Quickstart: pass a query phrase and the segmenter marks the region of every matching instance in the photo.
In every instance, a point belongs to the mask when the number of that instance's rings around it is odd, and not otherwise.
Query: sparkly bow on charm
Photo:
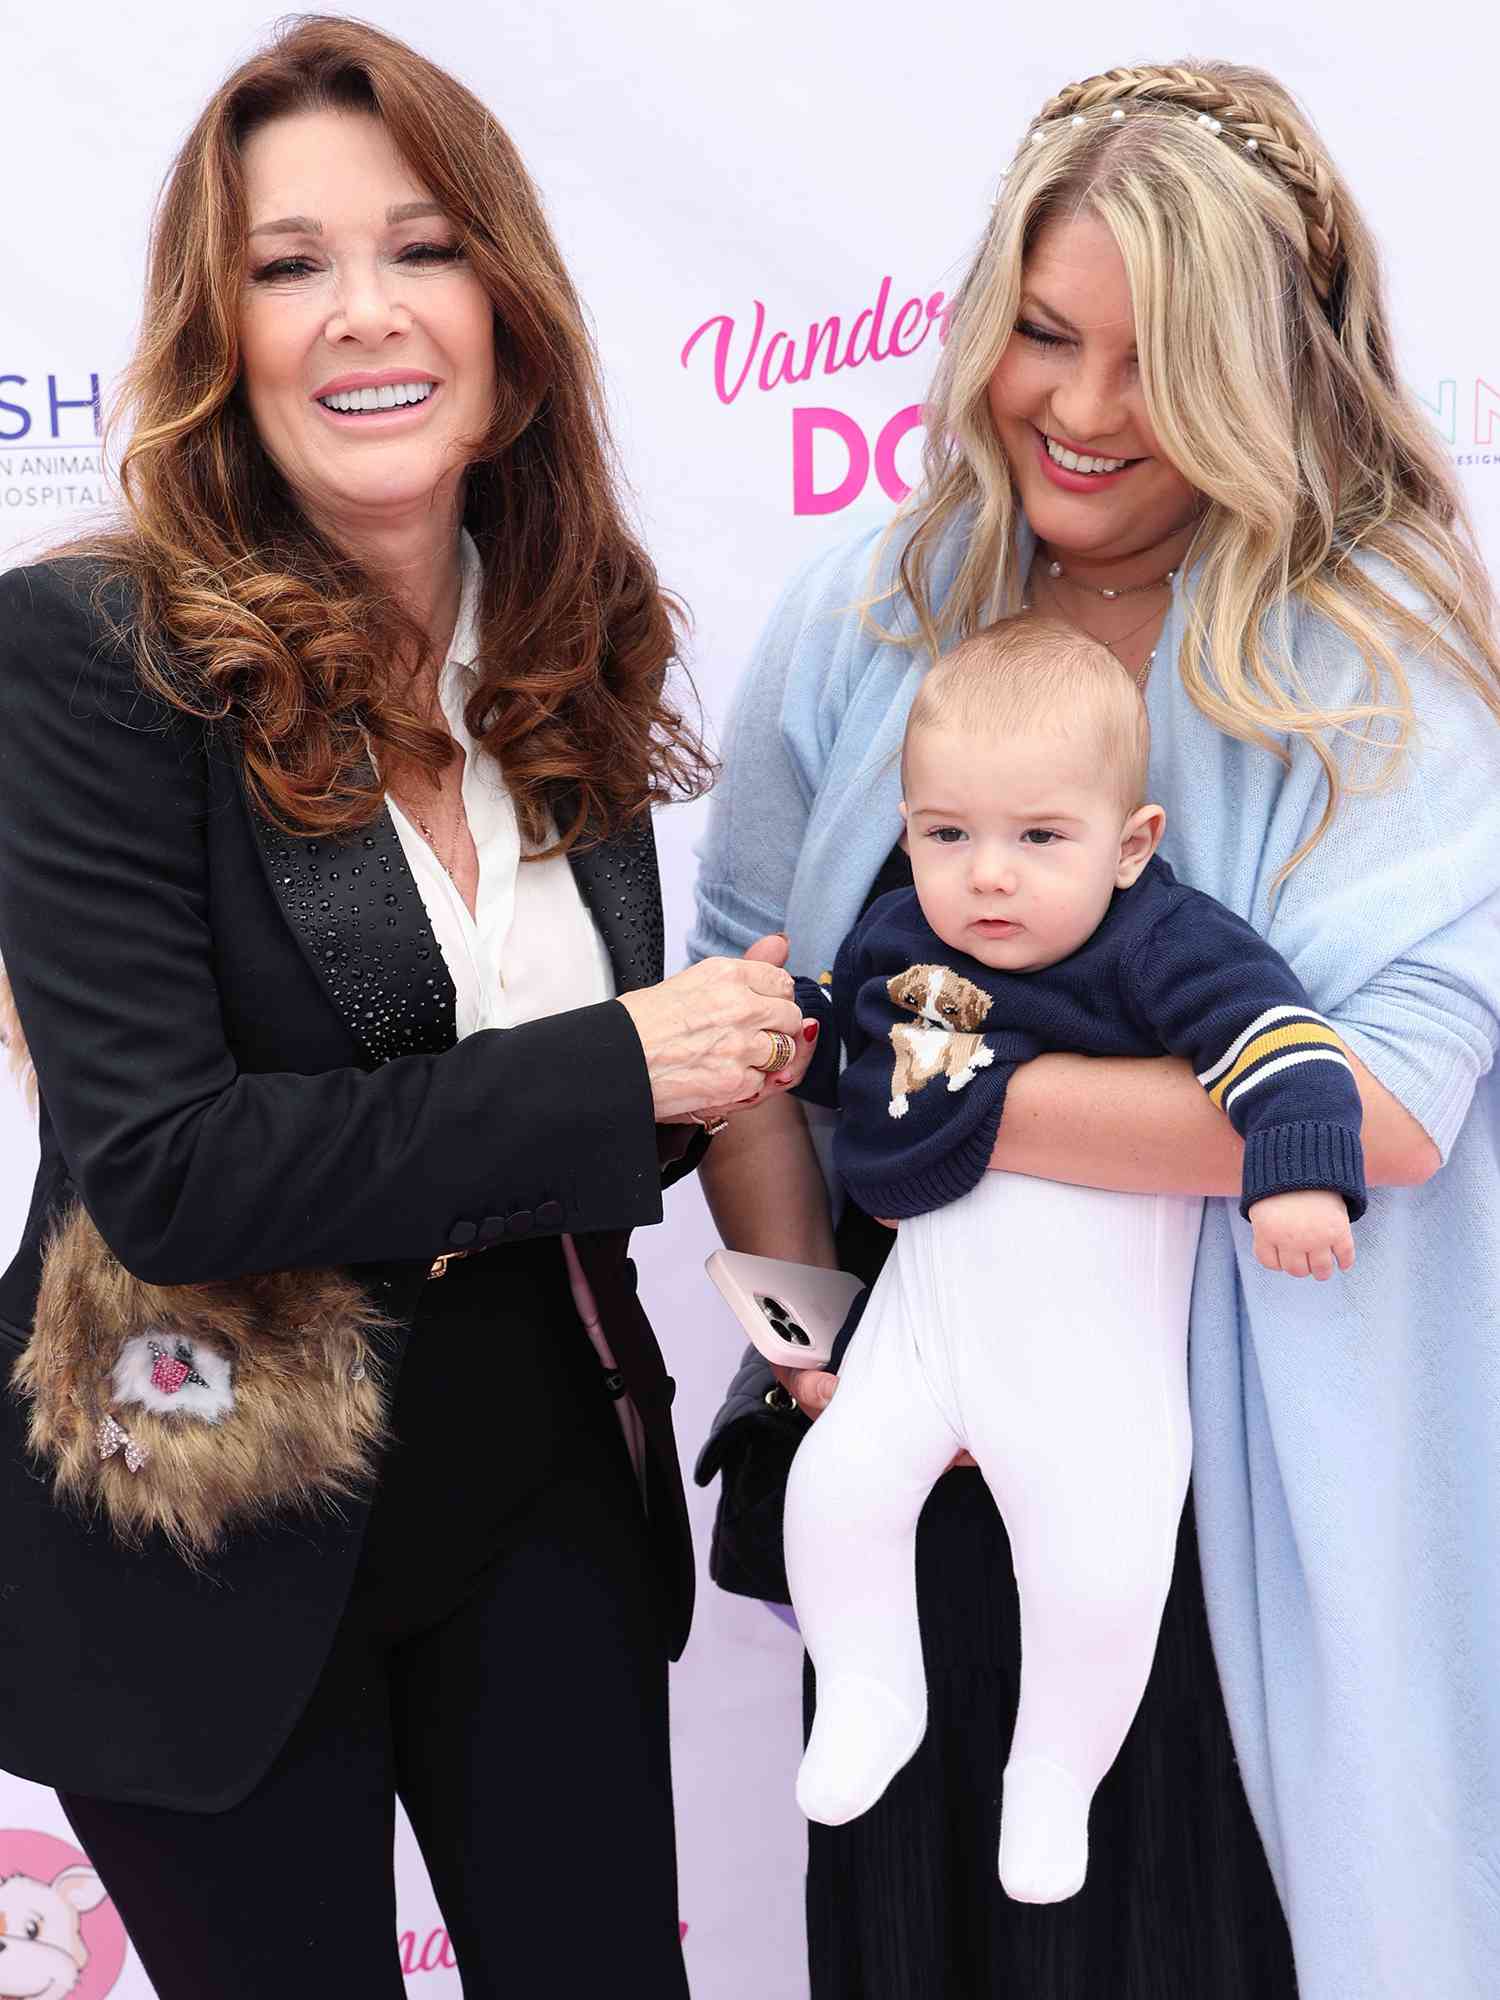
[[[153,1338],[147,1342],[152,1359],[150,1382],[160,1392],[169,1396],[174,1395],[184,1386],[189,1384],[204,1388],[209,1386],[207,1379],[191,1365],[192,1348],[185,1342],[179,1342],[175,1354],[171,1353]]]
[[[139,1473],[150,1457],[149,1449],[135,1441],[113,1416],[105,1415],[98,1423],[95,1435],[99,1458],[105,1461],[123,1448],[126,1466],[131,1473]]]

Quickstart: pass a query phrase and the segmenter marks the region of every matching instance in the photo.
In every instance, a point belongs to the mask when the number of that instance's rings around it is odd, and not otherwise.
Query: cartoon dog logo
[[[74,1993],[90,1959],[79,1922],[83,1914],[96,1908],[105,1899],[105,1887],[94,1869],[84,1864],[65,1866],[49,1884],[27,1874],[15,1873],[0,1880],[0,2000],[63,2000]]]
[[[949,1093],[960,1090],[993,1061],[993,1053],[979,1033],[992,1005],[990,994],[941,965],[915,965],[886,982],[891,1002],[916,1014],[924,1026],[896,1023],[889,1031],[895,1054],[889,1116],[903,1118],[909,1107],[909,1097],[938,1075],[947,1075]]]

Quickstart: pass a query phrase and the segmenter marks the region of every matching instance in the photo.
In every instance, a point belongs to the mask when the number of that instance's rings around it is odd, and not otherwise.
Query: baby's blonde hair
[[[1100,778],[1126,814],[1145,801],[1150,740],[1146,705],[1132,677],[1105,646],[1058,619],[1024,613],[981,628],[940,659],[923,678],[909,714],[903,746],[903,790],[906,748],[919,729],[945,727],[986,736],[1045,733],[1088,741],[1097,752]]]
[[[951,330],[928,400],[923,482],[897,522],[905,542],[895,594],[908,599],[931,655],[1020,604],[1017,492],[987,404],[988,384],[1016,323],[1026,257],[1049,223],[1092,214],[1113,234],[1131,283],[1145,410],[1166,457],[1208,503],[1188,559],[1198,567],[1180,658],[1174,663],[1193,702],[1218,729],[1290,762],[1289,741],[1303,738],[1322,762],[1328,786],[1323,819],[1280,872],[1283,878],[1325,832],[1351,782],[1340,736],[1386,746],[1392,771],[1418,720],[1402,654],[1426,656],[1467,685],[1500,720],[1500,672],[1491,591],[1445,449],[1396,371],[1375,240],[1309,119],[1273,76],[1224,61],[1115,68],[1069,86],[1042,106],[1013,159],[989,227],[952,307]],[[1289,657],[1284,612],[1299,598],[1349,642],[1364,663],[1364,685],[1336,707],[1306,662]],[[934,586],[940,550],[959,532],[962,559],[940,603]],[[1407,590],[1426,602],[1420,613],[1401,600]]]

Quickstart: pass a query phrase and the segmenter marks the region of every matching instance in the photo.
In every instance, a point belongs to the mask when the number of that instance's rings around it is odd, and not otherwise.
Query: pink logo
[[[837,512],[858,499],[868,480],[873,456],[862,426],[846,413],[834,408],[800,407],[793,410],[793,509],[797,515],[816,515]],[[896,466],[895,450],[909,432],[922,427],[922,406],[913,404],[897,412],[881,429],[874,443],[873,460],[876,478],[889,499],[899,504],[911,490]],[[820,431],[833,435],[847,455],[847,467],[834,485],[820,488],[815,481],[814,440]]]
[[[123,1968],[127,1949],[126,1932],[97,1873],[79,1850],[61,1839],[31,1829],[0,1829],[0,2000],[103,2000],[113,1990]]]
[[[754,300],[754,318],[742,337],[733,313],[718,313],[691,332],[679,356],[685,368],[704,335],[714,333],[711,351],[714,390],[721,403],[732,404],[750,380],[758,358],[755,383],[763,391],[806,383],[817,373],[831,375],[866,363],[905,358],[918,351],[935,327],[941,340],[947,336],[946,296],[941,292],[907,298],[886,325],[893,279],[884,276],[874,301],[856,314],[845,331],[839,314],[809,325],[800,345],[796,334],[777,328],[766,337],[767,310],[762,300]]]
[[[765,302],[754,299],[752,315],[742,322],[731,312],[716,313],[691,331],[680,353],[684,369],[700,354],[707,355],[713,392],[722,405],[732,405],[748,386],[767,393],[874,363],[907,359],[935,333],[940,344],[948,333],[948,302],[943,292],[909,296],[892,311],[892,278],[884,276],[872,301],[846,320],[836,313],[808,325],[805,335],[769,325]],[[920,404],[910,403],[896,411],[871,437],[848,411],[820,404],[797,404],[792,410],[792,504],[797,515],[820,515],[841,511],[859,498],[872,473],[888,498],[899,503],[911,487],[896,463],[898,446],[923,424]]]

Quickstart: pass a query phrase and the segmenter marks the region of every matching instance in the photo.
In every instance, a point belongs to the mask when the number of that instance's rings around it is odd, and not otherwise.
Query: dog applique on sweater
[[[910,1095],[940,1075],[948,1076],[948,1092],[956,1092],[972,1081],[978,1070],[992,1064],[995,1055],[980,1033],[993,1003],[990,995],[946,966],[919,963],[890,978],[886,985],[891,1001],[917,1015],[925,1026],[896,1022],[888,1031],[895,1055],[888,1114],[895,1119],[907,1115]]]

